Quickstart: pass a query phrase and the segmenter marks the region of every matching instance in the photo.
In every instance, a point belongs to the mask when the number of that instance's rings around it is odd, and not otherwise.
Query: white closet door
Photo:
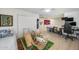
[[[23,34],[23,29],[26,28],[26,29],[29,28],[33,30],[37,29],[36,28],[36,19],[37,21],[36,17],[32,17],[22,16],[18,16],[18,34],[20,38]]]

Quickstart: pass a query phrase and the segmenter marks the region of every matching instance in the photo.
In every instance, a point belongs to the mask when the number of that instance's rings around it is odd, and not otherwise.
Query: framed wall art
[[[6,26],[13,26],[13,16],[9,15],[0,15],[0,25],[1,27]]]
[[[44,25],[49,25],[50,24],[50,20],[44,20]]]

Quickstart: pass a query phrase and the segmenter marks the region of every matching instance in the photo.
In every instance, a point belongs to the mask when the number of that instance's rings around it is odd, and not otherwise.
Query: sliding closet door
[[[29,28],[33,30],[36,30],[36,22],[37,18],[36,17],[32,17],[22,16],[18,16],[18,35],[19,37],[23,36],[23,29],[27,28],[25,29]]]

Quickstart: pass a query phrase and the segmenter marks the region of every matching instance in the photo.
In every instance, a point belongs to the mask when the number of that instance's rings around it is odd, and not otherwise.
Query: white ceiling
[[[49,12],[47,13],[42,10],[45,8],[20,8],[23,10],[28,11],[34,13],[36,13],[42,16],[55,16],[64,14],[66,12],[70,12],[79,11],[79,8],[50,8],[52,9],[51,12]]]

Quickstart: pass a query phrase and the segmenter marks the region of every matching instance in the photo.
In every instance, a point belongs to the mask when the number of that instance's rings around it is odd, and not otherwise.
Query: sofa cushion
[[[24,33],[24,37],[27,44],[27,48],[28,47],[32,46],[33,42],[33,40],[31,34],[29,32],[25,32],[27,33]]]

